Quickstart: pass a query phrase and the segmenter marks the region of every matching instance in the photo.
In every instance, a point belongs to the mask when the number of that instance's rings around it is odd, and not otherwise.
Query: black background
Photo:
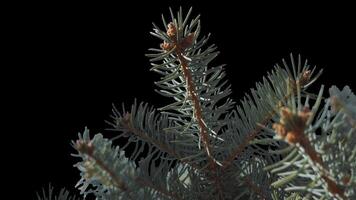
[[[149,71],[149,61],[144,55],[149,47],[158,47],[160,41],[149,35],[153,21],[161,25],[160,16],[162,12],[169,17],[169,5],[176,11],[180,4],[186,12],[193,5],[193,15],[201,14],[202,33],[212,33],[211,43],[216,43],[221,53],[213,64],[225,63],[227,74],[233,89],[233,97],[237,101],[278,62],[288,57],[289,53],[300,54],[314,64],[325,70],[321,79],[315,83],[317,89],[322,83],[328,87],[334,84],[340,87],[347,85],[356,88],[355,77],[353,72],[355,49],[354,13],[348,11],[347,6],[296,4],[260,4],[256,2],[249,4],[234,4],[229,1],[188,1],[168,0],[160,2],[128,1],[120,4],[88,3],[40,3],[28,5],[16,4],[6,20],[15,19],[10,29],[14,42],[9,52],[17,53],[10,66],[16,78],[9,80],[9,95],[14,106],[11,118],[13,122],[10,136],[15,136],[7,143],[10,147],[9,165],[15,177],[10,181],[16,191],[25,190],[26,199],[34,198],[35,191],[51,182],[57,187],[73,188],[79,177],[78,171],[72,165],[77,161],[69,155],[74,152],[70,144],[86,126],[94,133],[101,132],[106,134],[104,120],[109,118],[112,103],[130,105],[135,97],[140,101],[144,101],[159,107],[170,101],[155,93],[153,81],[159,80],[159,76]]]

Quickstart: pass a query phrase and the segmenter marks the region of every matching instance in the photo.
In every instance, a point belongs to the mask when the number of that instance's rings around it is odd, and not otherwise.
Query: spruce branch
[[[145,103],[134,102],[128,111],[122,104],[122,111],[113,106],[109,130],[114,131],[117,135],[109,140],[99,133],[91,138],[87,127],[82,134],[78,134],[78,140],[71,143],[78,153],[74,155],[82,160],[73,166],[79,169],[81,177],[77,184],[84,198],[90,194],[94,194],[97,200],[139,199],[262,199],[266,200],[337,199],[343,200],[356,199],[356,97],[348,86],[340,90],[334,86],[329,89],[330,97],[324,97],[324,85],[316,95],[307,90],[323,72],[315,67],[311,68],[307,61],[302,61],[300,54],[296,59],[291,53],[289,63],[283,59],[283,68],[277,64],[237,105],[229,98],[232,90],[225,79],[224,65],[213,67],[210,63],[218,54],[214,45],[206,46],[210,35],[200,38],[200,17],[191,18],[192,8],[184,17],[181,7],[175,16],[170,8],[170,18],[168,22],[162,14],[163,31],[154,22],[152,35],[162,40],[158,48],[150,49],[151,70],[161,75],[161,80],[155,82],[158,93],[173,100],[170,104],[156,109]],[[124,137],[129,141],[121,146],[115,146],[115,141]],[[71,198],[63,189],[57,200]],[[42,192],[45,199],[52,198],[52,190],[50,186],[48,197]],[[133,147],[132,153],[126,157],[124,152]]]
[[[83,161],[74,165],[83,173],[82,179],[78,182],[77,186],[82,185],[80,189],[82,194],[86,195],[93,192],[96,195],[102,196],[106,193],[116,193],[121,190],[125,197],[130,199],[134,199],[130,194],[132,191],[127,184],[129,184],[124,182],[122,176],[125,175],[121,172],[126,169],[120,169],[125,161],[125,159],[117,160],[119,152],[120,154],[120,157],[124,156],[122,151],[121,153],[118,148],[114,149],[111,148],[111,143],[100,134],[96,134],[92,140],[90,139],[89,135],[89,131],[86,127],[82,137],[79,133],[79,139],[75,142],[72,143],[73,147],[78,151],[79,155],[75,155],[81,157]],[[134,173],[134,165],[129,165],[124,167],[127,169],[124,173],[128,176],[128,174]],[[95,191],[87,190],[88,185],[92,184],[97,187]],[[113,161],[116,164],[112,164]]]
[[[321,74],[323,70],[321,70],[314,76],[316,68],[315,67],[311,70],[306,59],[303,63],[300,54],[298,57],[297,66],[295,66],[294,56],[290,53],[290,60],[292,67],[289,66],[283,58],[284,69],[277,64],[275,65],[275,69],[265,78],[263,78],[263,83],[258,83],[256,90],[251,89],[252,97],[247,94],[242,102],[242,106],[237,108],[237,113],[233,112],[233,116],[232,119],[234,124],[231,128],[235,131],[230,134],[239,133],[244,139],[237,144],[232,142],[231,146],[234,148],[228,150],[230,153],[226,157],[222,163],[224,169],[228,168],[231,164],[251,143],[254,140],[260,135],[263,138],[257,138],[257,141],[265,138],[266,136],[269,137],[266,133],[262,135],[263,126],[267,126],[276,115],[279,109],[286,101],[292,93],[288,91],[288,87],[291,87],[294,92],[298,83],[303,89],[303,93],[306,93],[306,88],[310,86]],[[248,127],[246,123],[250,125]]]
[[[173,121],[167,117],[169,115],[157,113],[156,109],[143,102],[139,103],[135,100],[134,104],[131,106],[131,110],[127,111],[126,112],[124,104],[122,107],[122,111],[119,111],[114,105],[112,110],[111,121],[105,121],[112,127],[108,129],[119,133],[111,140],[116,140],[122,137],[130,138],[128,143],[133,143],[135,146],[135,151],[131,153],[130,160],[136,160],[139,155],[144,151],[145,146],[157,148],[160,152],[154,157],[165,159],[174,160],[178,160],[183,163],[187,163],[198,169],[199,168],[192,159],[191,154],[192,151],[196,151],[196,149],[193,145],[189,148],[181,148],[182,144],[176,141],[185,140],[184,145],[188,145],[189,141],[192,143],[191,138],[175,134],[167,134],[165,129],[167,129],[173,126]],[[124,145],[121,149],[126,149],[129,145]],[[137,142],[141,140],[141,143]]]
[[[191,46],[195,35],[191,33],[181,40],[179,40],[179,37],[176,37],[177,33],[177,28],[172,22],[168,26],[167,35],[174,40],[168,45],[173,47],[176,55],[181,66],[182,72],[183,72],[183,76],[186,80],[186,86],[188,94],[188,98],[190,98],[192,102],[194,117],[198,124],[200,132],[199,135],[202,141],[210,163],[208,168],[211,168],[212,171],[216,171],[217,164],[214,158],[212,157],[210,144],[208,136],[208,129],[202,115],[202,110],[200,101],[197,93],[195,84],[193,82],[191,73],[189,69],[188,62],[186,58],[184,58],[184,51],[187,47]],[[220,180],[216,172],[214,180],[219,194],[219,198],[223,198],[222,190]],[[177,27],[182,29],[185,27]],[[163,47],[164,50],[164,44]]]
[[[161,161],[159,168],[155,167],[154,150],[149,149],[149,156],[139,162],[139,168],[136,168],[135,164],[127,159],[124,154],[124,152],[117,147],[113,149],[111,141],[103,138],[101,134],[96,134],[93,139],[90,139],[89,134],[89,130],[85,129],[83,135],[79,134],[79,140],[73,143],[73,145],[80,155],[73,155],[81,158],[84,160],[75,165],[82,173],[82,178],[76,185],[80,186],[81,192],[85,196],[91,193],[101,199],[117,199],[121,198],[128,199],[152,199],[156,198],[171,199],[182,199],[173,191],[167,190],[167,177],[169,170],[172,166],[172,162],[168,161]],[[95,190],[87,188],[89,185],[93,186]]]
[[[220,86],[218,84],[222,76],[221,70],[212,68],[209,74],[207,64],[218,54],[213,52],[216,49],[212,46],[208,47],[205,51],[201,52],[201,48],[206,41],[205,37],[202,41],[197,41],[200,28],[199,16],[190,22],[190,26],[185,26],[191,12],[190,9],[183,22],[183,18],[182,9],[177,15],[176,19],[171,10],[171,21],[166,27],[166,32],[162,31],[154,24],[155,32],[151,34],[163,40],[160,46],[163,52],[156,54],[147,54],[152,57],[151,62],[163,60],[163,64],[158,65],[154,63],[152,69],[166,75],[162,81],[158,82],[158,85],[165,89],[159,92],[166,96],[174,97],[178,102],[165,107],[163,109],[171,108],[175,111],[184,115],[178,115],[172,112],[168,114],[178,117],[176,120],[184,123],[183,133],[192,126],[194,119],[196,127],[198,139],[198,145],[202,144],[207,157],[208,165],[203,168],[212,170],[214,174],[214,181],[220,198],[223,198],[222,190],[217,168],[218,162],[214,157],[211,137],[218,138],[217,134],[220,124],[216,123],[222,120],[220,116],[228,110],[232,102],[228,100],[224,105],[218,107],[214,104],[229,94],[230,90],[220,91],[225,83]],[[219,88],[214,90],[213,85]],[[184,120],[189,120],[189,123],[185,123]],[[164,24],[166,21],[163,16]],[[212,99],[215,94],[215,100]],[[180,105],[179,109],[176,105]],[[206,112],[203,108],[207,108]],[[207,126],[211,123],[211,127]],[[178,128],[183,127],[178,125]]]
[[[151,34],[163,40],[161,47],[163,49],[149,49],[162,53],[154,54],[147,54],[147,56],[152,57],[151,62],[160,61],[164,62],[160,64],[152,63],[152,70],[164,75],[161,81],[155,83],[162,88],[159,93],[165,96],[172,97],[177,101],[160,109],[169,115],[175,121],[176,127],[169,130],[171,132],[175,132],[182,135],[189,131],[193,133],[193,137],[198,137],[198,146],[202,143],[211,167],[216,163],[213,154],[212,146],[216,146],[210,143],[220,139],[217,134],[225,123],[221,118],[233,104],[229,99],[221,106],[216,105],[220,100],[227,96],[230,92],[229,88],[222,89],[224,84],[219,84],[220,80],[225,76],[221,67],[208,69],[208,64],[217,54],[214,46],[210,46],[204,52],[201,48],[207,41],[207,37],[197,41],[200,30],[200,25],[199,16],[192,20],[190,25],[186,25],[191,11],[190,9],[187,15],[183,21],[182,12],[178,12],[177,18],[175,18],[171,10],[171,23],[165,26],[167,30],[165,32],[161,30],[154,24],[154,32]],[[164,24],[166,21],[163,16]]]
[[[88,164],[87,162],[85,167],[91,168],[93,166],[87,166],[93,164],[89,162],[94,161],[95,165],[99,166],[100,170],[104,171],[104,172],[108,173],[109,177],[112,178],[112,182],[111,180],[104,180],[108,178],[106,177],[101,177],[101,182],[104,183],[106,182],[108,185],[112,183],[114,184],[114,186],[124,191],[128,191],[128,189],[125,183],[116,175],[114,171],[110,169],[110,167],[106,164],[99,158],[93,154],[96,149],[97,148],[93,146],[92,142],[86,143],[85,141],[81,140],[77,140],[75,147],[81,154],[88,156]],[[91,174],[91,173],[95,173],[94,171],[90,171],[88,170],[86,176],[87,174],[87,178],[91,178],[95,174]],[[131,196],[130,199],[132,199]]]
[[[169,143],[173,138],[169,139],[165,138],[163,129],[170,124],[169,120],[164,116],[159,116],[153,108],[149,108],[147,104],[141,103],[137,106],[136,100],[130,112],[126,112],[123,108],[122,114],[114,105],[113,108],[113,113],[112,118],[114,122],[108,121],[106,122],[113,127],[107,130],[111,130],[121,132],[121,133],[113,139],[118,139],[121,137],[135,137],[138,139],[153,145],[159,149],[163,152],[166,152],[172,156],[176,159],[178,159],[181,157],[174,151],[174,146]],[[158,124],[162,124],[162,126],[157,126]],[[157,128],[150,125],[154,125],[159,128]],[[157,138],[157,135],[162,136]],[[132,139],[133,141],[136,139]]]
[[[310,112],[306,106],[303,111],[298,111],[298,113],[291,113],[293,112],[284,106],[281,110],[281,114],[280,123],[275,123],[272,128],[275,129],[277,134],[283,139],[285,139],[289,144],[294,145],[298,144],[305,152],[309,156],[313,163],[319,165],[322,169],[323,175],[321,175],[322,179],[326,182],[328,190],[335,195],[339,195],[343,199],[345,199],[344,193],[340,187],[332,180],[326,175],[324,164],[320,156],[315,150],[310,143],[309,139],[304,135],[304,132],[307,124],[306,123],[311,115],[311,110]]]
[[[316,116],[322,98],[323,88],[322,86],[313,107],[310,111],[309,108],[308,95],[303,106],[299,88],[297,88],[297,94],[292,96],[288,101],[287,106],[280,109],[280,117],[279,122],[273,124],[273,129],[278,137],[275,138],[284,140],[290,145],[294,147],[290,154],[281,161],[266,168],[273,173],[278,173],[282,178],[271,185],[277,187],[288,185],[284,190],[293,191],[307,191],[309,195],[318,196],[322,198],[350,199],[355,193],[354,189],[350,189],[349,184],[349,173],[355,167],[355,162],[348,163],[344,163],[354,149],[355,140],[348,135],[349,142],[344,142],[343,147],[331,144],[330,140],[330,136],[344,138],[345,131],[349,134],[353,132],[352,126],[345,126],[346,130],[341,131],[337,131],[334,126],[338,117],[332,118],[332,114],[329,110],[330,102],[338,102],[340,97],[335,95],[326,100],[323,110]],[[353,99],[354,97],[350,91],[346,91],[346,99]],[[321,127],[322,135],[318,136],[314,132]],[[333,87],[330,93],[341,93]],[[334,104],[333,111],[337,110],[339,104]],[[335,174],[334,170],[337,170],[339,174]],[[345,104],[352,105],[351,101]],[[303,177],[298,180],[297,176]],[[334,135],[338,132],[338,136]],[[346,121],[343,121],[344,126]],[[289,88],[293,91],[292,87]]]

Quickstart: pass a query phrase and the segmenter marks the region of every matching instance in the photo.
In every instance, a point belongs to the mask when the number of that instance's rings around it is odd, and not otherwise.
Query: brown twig
[[[202,113],[202,109],[192,76],[189,67],[188,61],[183,57],[184,50],[192,45],[194,41],[194,33],[190,33],[184,38],[178,41],[176,36],[177,32],[177,28],[173,23],[169,23],[168,26],[167,35],[171,38],[173,42],[168,43],[166,42],[161,44],[161,48],[167,51],[175,47],[174,51],[180,64],[183,75],[186,81],[187,92],[192,102],[195,120],[196,120],[200,130],[199,134],[209,161],[209,169],[215,173],[214,181],[216,185],[219,194],[219,198],[223,199],[222,189],[221,186],[220,179],[217,173],[218,172],[217,168],[217,164],[215,160],[211,154],[211,149],[209,140],[208,129],[204,122]]]
[[[188,94],[192,101],[194,113],[194,116],[197,122],[200,129],[200,136],[203,143],[204,148],[207,154],[209,161],[210,169],[213,171],[217,172],[217,165],[214,159],[211,154],[211,149],[208,135],[207,128],[204,122],[202,114],[202,110],[201,106],[192,78],[191,74],[189,70],[187,60],[183,57],[181,48],[178,46],[176,46],[176,52],[179,62],[180,62],[184,77],[185,77],[187,86],[187,90]],[[219,198],[223,198],[222,190],[220,181],[219,177],[215,174],[215,181],[219,194]]]
[[[321,157],[315,150],[310,143],[310,142],[305,135],[303,135],[300,140],[299,143],[303,148],[305,151],[305,152],[311,159],[314,163],[319,165],[321,168],[322,175],[320,176],[323,178],[327,185],[327,187],[330,193],[334,195],[334,196],[339,195],[342,199],[346,199],[343,189],[339,187],[335,181],[331,179],[327,176],[328,173],[321,158]]]

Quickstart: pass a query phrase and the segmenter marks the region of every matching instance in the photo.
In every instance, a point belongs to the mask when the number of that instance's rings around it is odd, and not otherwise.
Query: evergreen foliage
[[[199,16],[191,17],[191,9],[184,15],[181,8],[176,14],[171,10],[169,19],[162,16],[163,29],[154,23],[151,34],[161,40],[160,48],[151,48],[148,56],[152,65],[151,70],[161,75],[161,80],[155,82],[159,94],[172,99],[172,103],[157,109],[145,103],[134,102],[130,109],[113,107],[112,119],[107,121],[113,131],[117,132],[117,136],[109,140],[99,133],[91,137],[87,128],[72,145],[78,153],[74,155],[82,160],[75,165],[81,173],[81,178],[77,185],[85,199],[88,194],[94,194],[97,200],[120,199],[285,199],[356,199],[356,97],[347,85],[341,90],[334,86],[329,89],[329,95],[325,95],[323,85],[316,95],[307,89],[322,73],[299,56],[296,58],[291,55],[289,61],[282,60],[282,65],[277,64],[238,104],[230,99],[231,89],[225,78],[224,66],[211,66],[210,62],[218,55],[215,45],[208,45],[209,35],[200,37],[201,26]],[[112,143],[119,138],[128,138],[128,144],[119,147]],[[71,199],[63,190],[56,199]],[[135,148],[129,156],[124,154],[129,145]],[[52,199],[52,188],[48,196],[40,199]]]

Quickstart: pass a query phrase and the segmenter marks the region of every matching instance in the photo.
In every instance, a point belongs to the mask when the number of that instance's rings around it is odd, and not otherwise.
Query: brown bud
[[[286,130],[285,130],[284,126],[278,123],[274,123],[272,127],[281,138],[285,138],[287,134]]]
[[[160,44],[161,49],[165,50],[166,51],[170,51],[172,49],[174,45],[165,41],[163,41],[165,42]]]
[[[290,109],[286,107],[283,107],[280,109],[281,123],[285,124],[284,123],[285,121],[291,118],[292,118],[292,113]]]
[[[297,136],[299,136],[298,134],[300,133],[294,132],[288,132],[286,138],[287,142],[291,144],[295,144],[302,138]]]
[[[305,129],[307,120],[308,120],[312,113],[311,112],[307,107],[297,113],[292,112],[288,107],[282,107],[280,110],[280,122],[278,123],[273,124],[272,128],[274,129],[276,133],[288,142],[294,144],[303,140],[304,136],[303,134]]]
[[[171,38],[175,37],[177,32],[176,28],[173,22],[170,22],[168,25],[167,35]]]

